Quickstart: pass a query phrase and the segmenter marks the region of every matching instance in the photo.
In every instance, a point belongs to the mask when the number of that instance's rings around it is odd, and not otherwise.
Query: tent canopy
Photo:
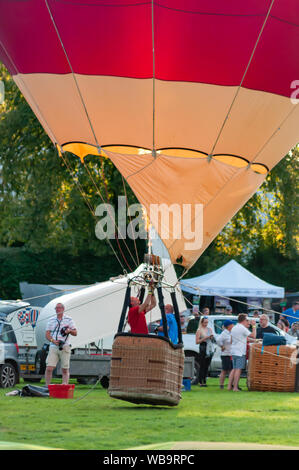
[[[180,281],[181,289],[184,291],[196,295],[219,296],[223,295],[226,296],[259,297],[284,298],[284,288],[272,285],[262,280],[247,270],[234,260],[232,260],[220,268],[207,274],[200,276]]]

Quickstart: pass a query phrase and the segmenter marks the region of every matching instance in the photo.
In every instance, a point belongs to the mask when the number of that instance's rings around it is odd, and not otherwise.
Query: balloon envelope
[[[162,223],[156,228],[169,251],[172,261],[190,267],[230,219],[247,201],[262,183],[268,172],[298,141],[299,109],[296,101],[290,99],[296,91],[296,81],[299,77],[299,3],[295,0],[253,0],[224,2],[220,0],[162,0],[156,1],[84,0],[0,0],[0,56],[54,144],[61,150],[71,151],[83,159],[87,154],[104,155],[111,159],[129,183],[139,200],[150,214],[151,205],[166,204],[168,213],[175,203],[180,206],[183,220],[183,207],[192,206],[191,218],[182,222],[180,235],[172,225],[166,230]],[[189,242],[201,224],[199,246]],[[195,204],[202,205],[202,213],[195,211]]]

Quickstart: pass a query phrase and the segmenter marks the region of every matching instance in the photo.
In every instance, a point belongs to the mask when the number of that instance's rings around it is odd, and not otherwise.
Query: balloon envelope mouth
[[[163,155],[175,158],[207,159],[209,160],[214,159],[224,164],[239,168],[243,168],[247,167],[256,173],[261,174],[266,174],[269,172],[269,168],[264,164],[256,162],[250,162],[246,157],[229,154],[218,154],[210,155],[204,152],[197,150],[185,148],[168,148],[155,149],[155,155],[163,154]],[[105,145],[101,147],[83,142],[68,142],[60,146],[57,144],[57,148],[60,155],[61,156],[62,151],[71,153],[79,157],[82,162],[89,155],[99,156],[108,158],[105,152],[105,149],[114,153],[130,155],[139,155],[152,154],[152,150],[150,149],[134,146],[121,144],[113,145]]]

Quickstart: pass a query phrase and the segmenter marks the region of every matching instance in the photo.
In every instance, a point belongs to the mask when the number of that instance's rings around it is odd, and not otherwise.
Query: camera
[[[59,343],[58,346],[60,351],[62,351],[65,344],[65,342],[60,340],[59,339]]]
[[[68,328],[68,326],[65,326],[61,328],[60,332],[61,336],[65,337],[69,335],[69,333],[66,333],[66,331]],[[59,342],[58,346],[60,351],[64,349],[63,348],[65,344],[65,342],[67,338],[65,338],[65,341],[59,340]]]
[[[63,327],[62,327],[60,331],[60,333],[62,336],[66,336],[66,334],[67,336],[66,331],[68,328],[67,326]]]

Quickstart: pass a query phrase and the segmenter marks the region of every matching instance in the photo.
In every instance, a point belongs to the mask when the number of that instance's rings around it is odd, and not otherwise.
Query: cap
[[[225,328],[229,326],[229,325],[233,325],[235,323],[233,321],[229,320],[225,320],[223,324]]]
[[[228,310],[232,310],[232,307],[229,305],[227,305],[225,309]]]

